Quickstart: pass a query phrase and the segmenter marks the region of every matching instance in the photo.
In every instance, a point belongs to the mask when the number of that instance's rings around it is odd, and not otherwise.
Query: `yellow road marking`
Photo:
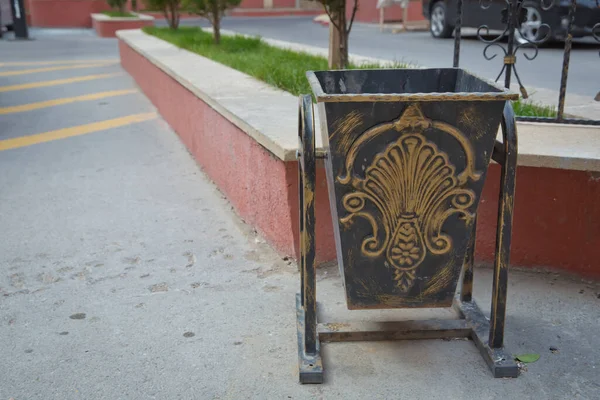
[[[104,98],[129,94],[136,93],[137,89],[129,89],[127,90],[119,90],[102,92],[66,98],[62,98],[51,100],[15,106],[0,108],[0,115],[13,113],[24,112],[33,110],[43,108],[83,101],[95,100]]]
[[[71,65],[57,66],[42,68],[19,70],[8,71],[0,72],[0,77],[21,75],[37,73],[54,71],[72,69],[89,68],[105,66],[114,65],[114,63],[97,63],[95,64],[89,64]]]
[[[6,86],[0,86],[0,92],[6,92],[20,90],[43,87],[54,86],[64,84],[79,82],[97,79],[107,78],[122,75],[122,73],[111,73],[107,74],[90,75],[78,77],[46,81],[35,82],[23,84],[14,85]]]
[[[141,113],[119,118],[56,130],[43,133],[4,140],[0,140],[0,151],[18,148],[52,141],[86,134],[127,125],[150,120],[157,118],[157,113]]]
[[[64,64],[78,64],[101,63],[115,63],[119,61],[118,59],[95,59],[93,60],[62,60],[46,61],[24,62],[8,62],[0,63],[0,67],[21,66],[51,65]]]

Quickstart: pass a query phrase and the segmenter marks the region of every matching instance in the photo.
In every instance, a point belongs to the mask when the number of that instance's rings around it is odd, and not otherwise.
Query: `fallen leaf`
[[[524,363],[532,363],[538,361],[540,357],[540,355],[535,353],[530,353],[526,354],[516,355],[515,359]]]

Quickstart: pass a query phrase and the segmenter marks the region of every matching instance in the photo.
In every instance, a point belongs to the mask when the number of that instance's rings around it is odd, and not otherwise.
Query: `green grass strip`
[[[131,18],[135,18],[138,16],[129,12],[111,11],[105,11],[101,13],[110,17],[120,17]]]
[[[547,106],[529,101],[525,100],[518,100],[513,102],[513,108],[517,116],[544,117],[548,117],[553,118],[557,116],[557,111],[555,107],[551,106]]]
[[[221,44],[217,46],[213,42],[212,34],[197,28],[181,27],[175,31],[167,28],[145,27],[144,31],[179,47],[196,53],[245,73],[278,88],[296,95],[312,93],[311,89],[305,75],[306,71],[328,70],[327,58],[280,48],[269,45],[258,37],[252,38],[238,35],[234,36],[222,35]],[[386,68],[399,68],[406,67],[406,64],[397,63]],[[374,65],[363,65],[359,68],[374,68]],[[354,64],[351,68],[357,68]]]
[[[327,58],[272,46],[257,37],[253,38],[239,35],[234,36],[222,35],[220,46],[214,44],[212,34],[196,27],[181,27],[175,31],[168,28],[146,27],[142,29],[147,33],[164,40],[174,45],[198,54],[238,70],[294,95],[313,93],[305,76],[306,71],[328,70]],[[513,102],[516,115],[550,117],[555,116],[557,112],[552,108],[538,105],[530,102],[518,101]],[[349,69],[396,68],[406,68],[411,66],[405,63],[396,62],[384,65],[372,64],[350,65]]]

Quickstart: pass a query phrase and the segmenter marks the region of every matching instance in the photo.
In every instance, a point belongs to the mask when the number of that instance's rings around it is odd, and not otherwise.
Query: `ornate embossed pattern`
[[[373,233],[363,240],[361,246],[362,255],[373,258],[385,255],[385,265],[393,270],[393,277],[400,292],[405,293],[413,286],[416,275],[415,271],[429,253],[439,255],[449,252],[452,247],[452,238],[442,231],[443,223],[453,214],[459,214],[468,226],[474,221],[474,215],[468,210],[475,201],[474,191],[464,188],[468,179],[476,182],[482,175],[474,170],[473,151],[469,142],[461,132],[446,123],[429,120],[423,116],[418,106],[413,104],[407,108],[398,120],[371,128],[354,141],[346,157],[345,174],[336,178],[340,183],[350,185],[353,190],[342,198],[343,207],[348,213],[339,220],[346,226],[359,217],[368,220]],[[398,138],[392,142],[380,153],[375,155],[369,165],[365,168],[363,178],[355,173],[357,155],[364,145],[381,134],[392,130],[398,131]],[[461,172],[451,162],[448,155],[439,149],[436,144],[428,140],[424,133],[429,129],[436,129],[455,138],[464,154],[465,166]]]

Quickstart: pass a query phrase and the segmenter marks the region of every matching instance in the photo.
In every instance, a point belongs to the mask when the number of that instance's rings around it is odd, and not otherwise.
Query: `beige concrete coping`
[[[136,16],[134,17],[113,17],[100,13],[95,13],[91,14],[92,19],[97,21],[104,22],[113,22],[130,21],[141,20],[154,21],[155,18],[151,16],[132,12],[130,13]]]
[[[573,170],[600,171],[600,127],[558,124],[517,122],[518,136],[518,165]]]
[[[241,72],[175,46],[169,43],[144,33],[140,30],[122,30],[117,32],[118,37],[151,62],[200,98],[281,160],[286,161],[294,161],[297,148],[298,99],[289,93],[272,87]],[[519,165],[525,166],[580,170],[600,171],[600,127],[594,127],[554,124],[524,123],[517,123],[519,138]],[[317,132],[317,142],[318,152],[322,150],[321,135]],[[315,124],[318,132],[319,126],[318,119]]]
[[[296,159],[296,151],[298,147],[297,129],[298,119],[298,101],[297,97],[259,81],[241,72],[175,46],[137,30],[121,30],[116,33],[118,37],[151,62],[185,87],[283,161],[291,161]]]

